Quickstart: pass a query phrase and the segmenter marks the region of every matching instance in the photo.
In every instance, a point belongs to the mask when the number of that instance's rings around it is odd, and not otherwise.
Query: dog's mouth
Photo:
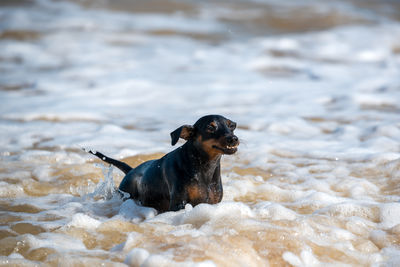
[[[237,151],[238,143],[237,145],[229,146],[222,147],[214,145],[212,147],[221,151],[225,154],[233,154]]]

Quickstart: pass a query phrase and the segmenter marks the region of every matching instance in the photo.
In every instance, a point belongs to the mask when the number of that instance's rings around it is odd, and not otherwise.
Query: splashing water
[[[101,168],[103,175],[103,180],[99,182],[93,192],[88,194],[87,197],[92,197],[90,198],[96,199],[101,198],[105,200],[109,200],[116,196],[119,196],[119,192],[116,188],[113,177],[113,167],[114,166],[110,165],[108,167],[103,164],[95,164],[96,167]]]

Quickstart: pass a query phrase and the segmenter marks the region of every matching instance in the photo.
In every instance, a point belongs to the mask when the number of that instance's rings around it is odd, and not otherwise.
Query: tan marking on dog
[[[188,196],[189,202],[193,205],[197,205],[197,204],[205,202],[205,201],[207,198],[206,191],[197,185],[191,185],[186,188]]]
[[[180,138],[184,139],[185,140],[189,140],[192,134],[192,131],[193,127],[189,125],[184,125],[180,134]]]
[[[210,159],[213,159],[219,155],[223,154],[223,151],[220,150],[213,147],[214,146],[220,146],[219,142],[218,141],[214,139],[210,139],[205,141],[203,141],[201,136],[200,135],[197,139],[197,141],[202,147],[204,151],[208,154]]]
[[[208,191],[208,199],[209,197],[208,202],[210,204],[216,204],[220,202],[222,198],[222,192],[216,192],[218,191],[214,188],[210,188]]]

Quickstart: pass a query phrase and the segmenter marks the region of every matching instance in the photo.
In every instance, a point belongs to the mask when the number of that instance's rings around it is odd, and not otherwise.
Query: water
[[[32,266],[36,265],[85,266],[102,264],[108,266],[228,266],[398,266],[400,262],[400,6],[397,1],[311,1],[178,1],[53,1],[45,0],[25,1],[1,1],[0,12],[0,192],[1,198],[0,263],[7,266]],[[242,139],[239,151],[235,156],[225,156],[222,163],[223,201],[216,205],[187,206],[181,211],[158,214],[152,209],[138,206],[132,201],[123,202],[113,188],[124,178],[120,171],[101,164],[81,148],[93,149],[124,160],[133,166],[171,151],[169,133],[181,125],[193,123],[203,114],[223,114],[238,123],[237,135]]]

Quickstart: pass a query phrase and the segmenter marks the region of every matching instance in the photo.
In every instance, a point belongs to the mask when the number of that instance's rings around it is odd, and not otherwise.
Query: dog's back
[[[155,208],[160,212],[182,209],[188,203],[194,206],[200,203],[207,203],[214,204],[221,201],[223,192],[220,174],[220,159],[223,154],[232,154],[236,152],[239,141],[233,132],[237,124],[219,115],[210,115],[201,118],[193,125],[183,125],[171,133],[172,145],[176,144],[179,138],[187,140],[186,144],[158,159],[145,162],[135,168],[131,168],[127,164],[105,156],[98,152],[90,152],[105,161],[116,166],[126,174],[119,187],[121,191],[129,193],[131,198],[139,201],[142,205]]]

